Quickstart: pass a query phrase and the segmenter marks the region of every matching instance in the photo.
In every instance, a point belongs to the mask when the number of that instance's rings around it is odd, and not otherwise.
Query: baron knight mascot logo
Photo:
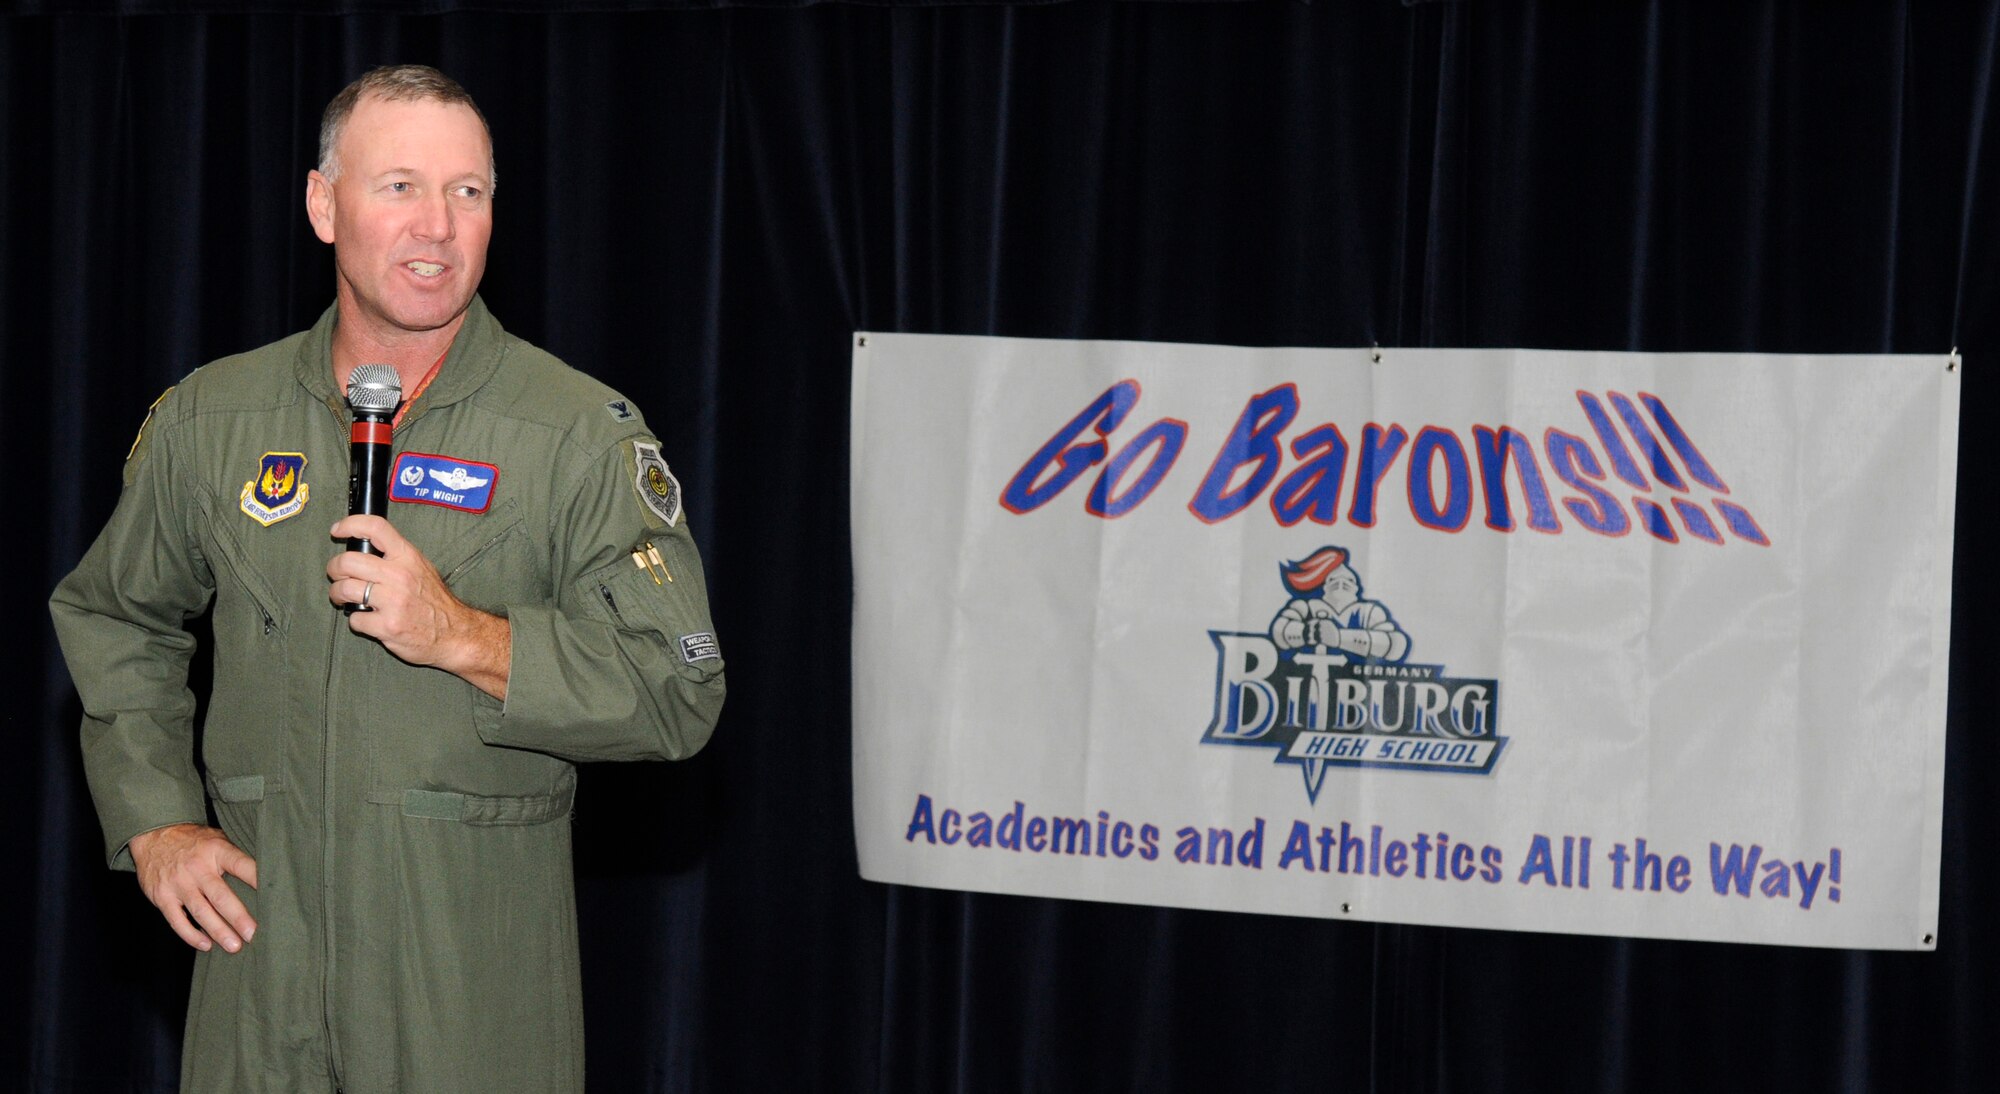
[[[1214,711],[1202,743],[1276,749],[1274,761],[1300,767],[1308,800],[1316,803],[1328,766],[1490,774],[1507,740],[1498,735],[1498,681],[1448,676],[1445,665],[1411,662],[1412,641],[1385,604],[1369,598],[1345,548],[1327,545],[1294,562],[1280,563],[1278,572],[1288,597],[1263,634],[1209,631],[1218,658]]]

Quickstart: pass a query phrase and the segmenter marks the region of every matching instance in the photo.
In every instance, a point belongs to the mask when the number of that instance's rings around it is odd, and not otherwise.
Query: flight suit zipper
[[[331,1017],[333,1008],[334,932],[332,891],[335,817],[332,766],[334,721],[332,706],[334,663],[340,633],[346,619],[336,611],[332,611],[322,697],[321,784],[322,828],[320,904],[322,947],[321,985],[323,1026],[327,1039],[329,1068],[337,1087],[340,1083],[339,1059]]]
[[[514,522],[507,525],[480,545],[469,555],[452,566],[450,571],[443,574],[441,579],[448,587],[457,579],[463,575],[492,550],[496,545],[505,540],[515,527]]]
[[[335,951],[332,890],[335,818],[332,738],[335,730],[333,707],[333,679],[340,632],[345,629],[346,617],[337,610],[329,610],[329,632],[321,704],[321,783],[322,831],[320,899],[322,954],[321,976],[322,1020],[328,1051],[328,1068],[337,1090],[343,1085],[335,1032],[332,1026]],[[337,440],[346,433],[350,424],[338,403],[330,399],[327,404],[335,420]]]
[[[245,563],[235,556],[235,549],[219,537],[215,552],[248,599],[257,609],[261,623],[261,632],[264,637],[269,637],[276,631],[276,621],[266,595],[249,577]]]

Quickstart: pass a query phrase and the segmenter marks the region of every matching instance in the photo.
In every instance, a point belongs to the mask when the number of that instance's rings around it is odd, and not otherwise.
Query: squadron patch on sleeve
[[[675,526],[681,513],[681,487],[668,468],[656,444],[635,440],[632,445],[636,467],[635,487],[644,505],[670,527]]]
[[[243,512],[266,527],[296,515],[305,507],[309,497],[309,488],[302,478],[307,459],[301,452],[267,452],[262,455],[257,476],[244,484],[239,503]]]

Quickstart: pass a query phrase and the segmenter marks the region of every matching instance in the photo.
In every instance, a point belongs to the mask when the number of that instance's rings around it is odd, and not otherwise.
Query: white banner
[[[855,819],[862,876],[878,881],[1006,893],[1437,925],[1890,949],[1930,949],[1936,932],[1959,376],[1945,357],[1681,355],[1495,350],[1334,350],[868,334],[856,336],[852,417]]]

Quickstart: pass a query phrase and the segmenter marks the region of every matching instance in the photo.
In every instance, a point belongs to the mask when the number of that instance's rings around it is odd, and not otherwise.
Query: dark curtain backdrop
[[[188,14],[198,4],[99,4],[114,14],[0,16],[0,390],[16,631],[7,654],[0,820],[19,859],[0,915],[1,1089],[97,1092],[171,1089],[190,960],[125,875],[105,872],[73,737],[79,712],[42,605],[114,505],[118,466],[150,400],[198,363],[302,329],[331,298],[331,263],[300,210],[321,107],[346,80],[376,62],[435,62],[474,91],[498,133],[499,221],[484,295],[504,323],[639,400],[684,482],[730,660],[731,698],[712,748],[681,766],[587,767],[575,818],[593,1090],[1965,1091],[1996,1071],[1993,998],[1973,932],[1993,920],[1995,727],[1984,720],[1990,482],[1976,461],[1999,355],[1993,91],[1997,5],[1755,0],[1614,4],[1336,2],[530,12],[524,2],[434,14]],[[859,881],[851,833],[846,465],[850,332],[859,329],[1320,346],[1400,345],[1966,354],[1940,943],[1935,954],[1846,952],[1419,928],[922,891]],[[1857,557],[1854,611],[1871,611],[1870,560]]]

